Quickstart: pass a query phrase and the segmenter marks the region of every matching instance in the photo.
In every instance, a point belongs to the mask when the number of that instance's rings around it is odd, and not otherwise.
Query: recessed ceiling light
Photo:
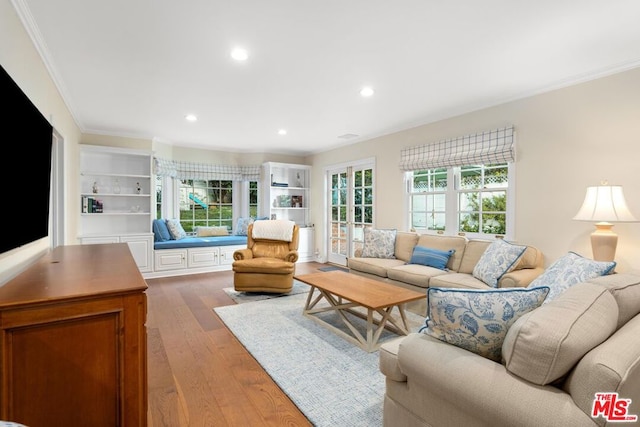
[[[369,97],[373,95],[374,94],[374,90],[370,87],[363,87],[360,92],[361,96],[365,97]]]
[[[194,122],[197,121],[197,116],[193,114],[187,114],[185,117],[186,120],[190,122]]]
[[[285,129],[280,129],[279,131],[278,129],[278,134],[281,135],[285,135],[287,134],[287,130]]]
[[[248,59],[248,53],[246,49],[242,48],[234,48],[231,52],[231,57],[236,60],[239,61],[243,61],[247,59]]]

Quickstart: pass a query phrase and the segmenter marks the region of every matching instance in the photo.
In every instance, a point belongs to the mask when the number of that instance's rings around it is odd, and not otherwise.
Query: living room
[[[586,188],[604,181],[623,186],[629,208],[636,216],[640,215],[640,185],[636,178],[638,143],[640,132],[640,63],[626,63],[612,70],[603,70],[575,78],[570,82],[557,82],[544,90],[494,105],[489,101],[478,109],[435,120],[406,129],[304,156],[266,152],[246,153],[174,146],[158,140],[83,133],[50,76],[46,66],[10,2],[4,2],[0,7],[0,62],[64,138],[64,202],[61,210],[64,214],[64,230],[60,240],[67,245],[77,244],[80,227],[79,173],[79,145],[86,144],[152,150],[159,156],[176,160],[242,165],[260,164],[267,161],[307,164],[311,166],[311,189],[324,189],[327,168],[375,158],[377,205],[375,223],[376,228],[409,230],[403,172],[399,168],[401,149],[513,125],[516,133],[516,204],[513,240],[542,249],[547,266],[570,250],[588,257],[591,253],[590,235],[594,228],[592,223],[572,220],[583,201]],[[616,258],[618,272],[640,272],[640,259],[636,254],[640,241],[640,229],[636,223],[622,223],[614,225],[619,237]],[[0,257],[0,274],[4,282],[17,274],[39,257],[52,245],[48,238]],[[311,192],[312,221],[315,225],[315,243],[321,255],[328,252],[326,218],[323,211],[325,196],[321,190]]]

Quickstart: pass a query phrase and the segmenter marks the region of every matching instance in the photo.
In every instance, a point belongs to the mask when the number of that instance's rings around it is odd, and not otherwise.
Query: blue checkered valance
[[[494,164],[511,162],[515,161],[515,149],[514,126],[502,128],[427,144],[405,148],[401,150],[400,170],[409,171],[448,167],[484,164]]]
[[[201,163],[179,161],[157,158],[155,158],[155,173],[159,176],[169,176],[175,178],[184,180],[188,179],[195,180],[222,180],[245,181],[258,181],[260,178],[260,165],[221,165]]]

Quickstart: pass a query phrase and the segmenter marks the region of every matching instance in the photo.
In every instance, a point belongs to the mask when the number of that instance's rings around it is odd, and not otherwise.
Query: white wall
[[[605,178],[609,183],[623,186],[628,205],[636,217],[640,220],[640,182],[638,178],[640,151],[640,68],[626,72],[500,105],[326,152],[313,156],[312,193],[313,206],[312,219],[316,226],[316,242],[321,242],[324,234],[323,195],[314,189],[322,188],[324,182],[323,171],[327,166],[372,156],[377,159],[376,199],[377,227],[406,229],[403,206],[402,174],[398,167],[401,148],[492,129],[510,124],[515,125],[517,150],[516,173],[516,241],[539,247],[545,255],[547,265],[570,250],[591,257],[589,235],[595,228],[592,223],[572,221],[582,203],[587,186],[596,185]],[[620,235],[616,259],[619,272],[640,269],[640,223],[615,224],[614,230]]]
[[[65,150],[64,169],[65,177],[77,176],[77,161],[74,161],[75,149],[80,138],[80,132],[56,87],[49,76],[47,69],[10,2],[6,1],[0,1],[0,63],[40,111],[63,137],[65,141]],[[14,276],[50,248],[51,242],[49,237],[9,252],[0,256],[0,285]],[[65,179],[65,190],[66,197],[64,210],[69,212],[70,200],[79,199],[73,195],[72,183],[69,179]],[[67,227],[65,237],[66,242],[71,238],[71,230]],[[23,141],[13,141],[17,144],[26,143]]]

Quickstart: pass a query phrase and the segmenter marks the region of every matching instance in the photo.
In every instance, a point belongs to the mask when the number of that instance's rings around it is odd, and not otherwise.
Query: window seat
[[[167,221],[163,219],[154,219],[153,224],[154,239],[153,248],[153,255],[154,261],[153,272],[144,274],[144,278],[151,278],[230,270],[233,262],[233,254],[236,250],[246,248],[247,242],[247,235],[207,235],[195,236],[187,235],[180,226],[177,233],[171,233],[168,228]],[[205,232],[217,232],[216,227],[206,227]],[[187,237],[175,238],[180,235]],[[175,222],[171,226],[176,227]]]
[[[226,236],[198,237],[189,237],[177,240],[157,241],[154,242],[154,249],[157,250],[167,249],[184,248],[209,247],[214,246],[246,245],[248,236],[236,235],[228,235]]]

